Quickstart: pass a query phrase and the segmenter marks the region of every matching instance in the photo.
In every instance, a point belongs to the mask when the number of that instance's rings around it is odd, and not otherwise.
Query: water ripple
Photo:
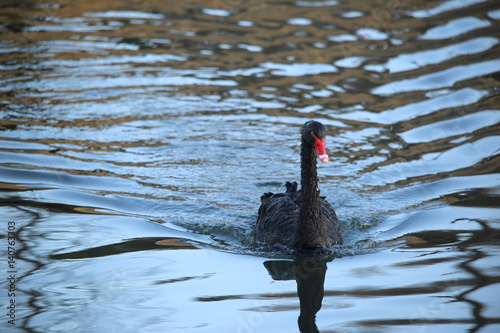
[[[287,272],[266,272],[266,268],[291,266],[275,257],[291,255],[262,253],[253,248],[251,234],[262,193],[282,191],[284,181],[299,181],[300,128],[307,119],[318,119],[327,126],[330,164],[318,166],[321,193],[336,207],[344,234],[345,245],[334,249],[335,261],[329,262],[321,312],[316,317],[319,330],[346,331],[443,329],[478,331],[494,329],[497,287],[499,169],[500,143],[498,10],[492,1],[477,0],[401,1],[248,1],[188,2],[132,1],[36,3],[29,0],[20,5],[4,4],[0,29],[0,209],[5,221],[17,222],[18,276],[19,329],[30,331],[198,331],[295,331],[300,308],[295,284],[271,279],[275,277],[301,278]],[[387,309],[384,319],[373,308]]]
[[[392,95],[398,93],[413,91],[424,91],[452,87],[458,82],[487,75],[492,74],[500,70],[500,59],[493,59],[466,65],[460,65],[456,66],[429,74],[423,75],[416,78],[396,81],[381,85],[372,90],[372,93],[379,95]]]

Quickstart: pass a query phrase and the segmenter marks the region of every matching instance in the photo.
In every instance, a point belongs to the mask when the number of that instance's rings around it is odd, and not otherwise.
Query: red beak
[[[329,158],[326,152],[325,143],[326,145],[326,138],[325,138],[322,140],[321,140],[313,133],[311,133],[313,137],[315,140],[315,145],[314,147],[317,153],[318,157],[323,163],[327,163],[329,160]]]

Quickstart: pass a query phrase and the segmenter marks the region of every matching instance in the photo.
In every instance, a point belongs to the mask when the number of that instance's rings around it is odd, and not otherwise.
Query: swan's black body
[[[336,214],[333,208],[320,194],[318,187],[317,168],[316,161],[318,154],[315,148],[315,138],[323,143],[324,150],[325,130],[323,125],[316,121],[309,121],[304,126],[302,131],[301,154],[301,190],[297,191],[297,183],[286,182],[286,192],[277,194],[265,193],[261,198],[261,205],[259,209],[257,221],[254,228],[254,240],[257,245],[268,245],[293,249],[326,247],[342,243],[342,235]]]

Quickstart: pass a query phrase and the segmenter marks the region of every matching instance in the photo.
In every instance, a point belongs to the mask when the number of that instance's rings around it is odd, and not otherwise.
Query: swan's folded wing
[[[342,244],[343,240],[340,227],[337,216],[334,209],[329,202],[328,202],[323,198],[321,198],[321,205],[323,217],[326,225],[327,240],[330,245]]]
[[[271,196],[267,196],[260,206],[257,221],[254,230],[254,240],[258,243],[270,245],[283,245],[290,247],[294,240],[298,223],[299,208],[292,198],[290,194],[286,193],[279,193]]]

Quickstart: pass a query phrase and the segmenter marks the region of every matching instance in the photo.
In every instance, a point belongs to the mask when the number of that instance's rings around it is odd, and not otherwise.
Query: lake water
[[[500,4],[494,0],[384,1],[240,1],[133,1],[28,0],[2,2],[0,18],[0,161],[1,267],[7,277],[0,280],[1,332],[299,332],[365,332],[500,332],[500,50],[499,41]],[[291,257],[286,254],[260,252],[252,246],[251,233],[262,193],[283,191],[285,181],[299,181],[299,132],[304,121],[316,119],[327,125],[330,162],[319,167],[320,188],[338,212],[345,240],[328,258]]]

